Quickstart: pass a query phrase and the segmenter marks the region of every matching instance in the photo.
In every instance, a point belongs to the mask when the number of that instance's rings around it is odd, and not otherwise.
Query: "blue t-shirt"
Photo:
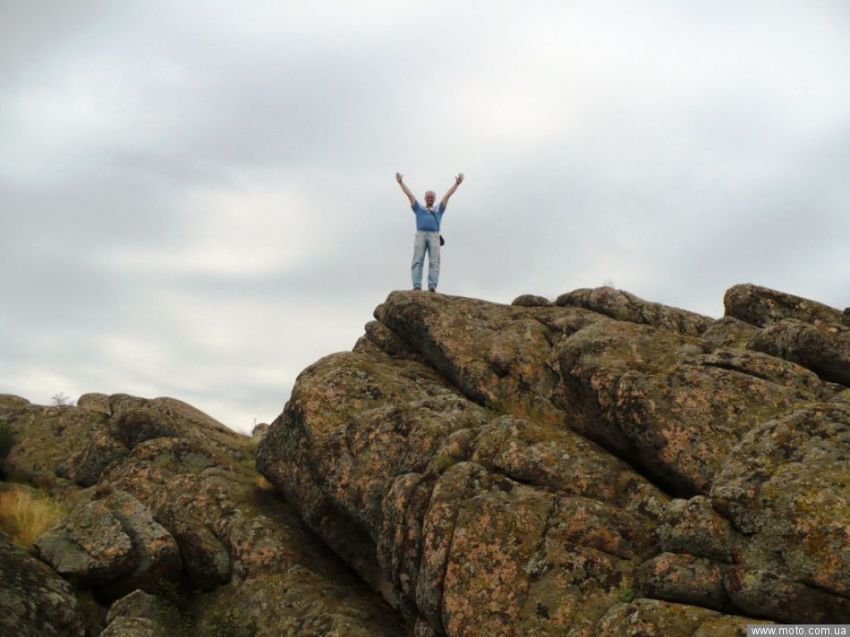
[[[419,202],[415,201],[411,207],[416,217],[416,227],[417,231],[422,231],[435,232],[439,231],[440,223],[446,207],[444,203],[440,202],[436,209],[429,210],[421,206]]]

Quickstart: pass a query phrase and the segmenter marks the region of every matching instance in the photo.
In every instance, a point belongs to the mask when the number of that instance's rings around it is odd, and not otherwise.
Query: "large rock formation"
[[[38,487],[63,505],[66,515],[28,547],[17,547],[0,532],[0,632],[24,635],[199,635],[324,637],[745,636],[747,624],[763,622],[850,623],[850,329],[846,313],[805,299],[748,285],[732,288],[725,297],[727,315],[718,320],[643,300],[612,288],[570,291],[555,300],[525,294],[510,305],[425,293],[393,292],[379,308],[352,351],[328,355],[303,371],[282,414],[253,438],[236,434],[191,406],[174,399],[85,394],[75,407],[40,407],[13,396],[0,396],[1,492],[16,482]]]
[[[87,395],[74,407],[39,407],[13,397],[0,397],[0,420],[11,430],[15,442],[3,464],[7,476],[42,486],[64,505],[69,513],[54,527],[39,537],[32,550],[13,549],[0,538],[1,599],[4,615],[0,621],[15,624],[9,635],[94,635],[204,635],[400,635],[405,631],[397,615],[374,593],[370,591],[306,529],[296,513],[254,470],[254,443],[184,403],[168,398],[149,400],[123,395]],[[88,595],[95,608],[88,623],[72,591]]]
[[[271,426],[258,452],[258,469],[293,503],[309,526],[402,615],[416,636],[609,635],[744,635],[747,622],[850,622],[850,391],[850,352],[841,311],[756,286],[737,286],[726,295],[728,315],[719,320],[649,302],[610,288],[574,291],[551,301],[527,294],[508,306],[449,296],[394,291],[376,311],[353,352],[328,355],[301,373],[284,412]]]

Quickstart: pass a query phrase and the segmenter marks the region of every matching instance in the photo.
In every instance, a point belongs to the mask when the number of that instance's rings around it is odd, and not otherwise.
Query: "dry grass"
[[[8,490],[0,491],[0,529],[10,535],[13,541],[22,546],[31,546],[37,537],[55,524],[65,513],[65,509],[48,497],[26,488],[14,486]]]
[[[262,475],[256,475],[254,482],[256,487],[264,491],[276,491],[275,487]]]

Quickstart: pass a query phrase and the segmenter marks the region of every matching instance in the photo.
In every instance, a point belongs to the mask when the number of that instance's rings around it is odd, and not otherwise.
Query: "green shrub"
[[[169,628],[170,634],[176,637],[191,637],[194,633],[194,621],[185,613],[186,599],[176,583],[168,581],[161,583],[158,595],[162,603],[162,609],[159,615],[160,622]]]
[[[188,601],[178,585],[172,582],[166,582],[161,585],[159,597],[163,604],[163,609],[160,615],[160,621],[168,627],[173,637],[254,637],[256,633],[256,624],[252,621],[246,622],[233,611],[217,611],[212,613],[202,625],[203,629],[198,625],[197,619],[187,612]]]

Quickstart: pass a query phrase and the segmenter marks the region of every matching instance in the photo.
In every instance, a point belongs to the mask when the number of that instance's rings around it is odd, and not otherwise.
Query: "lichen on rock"
[[[561,294],[556,301],[524,294],[508,305],[446,295],[394,292],[378,307],[352,351],[327,355],[301,372],[283,412],[253,440],[236,434],[203,413],[175,399],[87,393],[75,407],[41,407],[0,395],[0,417],[11,435],[4,475],[45,489],[70,513],[36,542],[38,559],[0,539],[4,616],[31,635],[97,633],[74,600],[74,590],[92,590],[100,613],[112,601],[104,634],[162,635],[188,632],[305,637],[448,637],[601,636],[742,637],[753,623],[850,623],[850,353],[845,313],[810,300],[743,284],[726,293],[727,316],[716,320],[607,287]]]
[[[847,597],[843,540],[850,525],[839,503],[848,495],[841,462],[763,465],[782,448],[838,459],[846,408],[839,377],[807,357],[779,356],[767,347],[753,348],[761,333],[794,312],[817,330],[836,330],[833,312],[805,302],[747,301],[756,309],[718,320],[648,302],[621,291],[600,288],[561,295],[555,306],[528,295],[507,306],[456,297],[393,292],[379,308],[353,352],[323,358],[300,374],[291,399],[259,448],[258,468],[294,504],[310,527],[405,617],[415,636],[668,634],[673,635],[739,635],[753,616],[781,621],[843,619]],[[776,424],[813,420],[822,425],[782,429],[797,432],[790,444],[765,433]],[[818,442],[833,439],[831,456]],[[742,290],[728,296],[733,307]]]

